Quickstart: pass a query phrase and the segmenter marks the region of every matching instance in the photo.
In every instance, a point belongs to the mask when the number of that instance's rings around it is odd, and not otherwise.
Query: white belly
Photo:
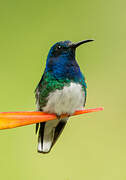
[[[49,94],[47,104],[43,109],[44,112],[55,113],[58,115],[65,114],[65,113],[69,114],[73,114],[76,110],[83,109],[85,97],[85,94],[80,84],[72,83],[71,82],[69,86],[65,86],[62,90],[56,90],[56,91]]]

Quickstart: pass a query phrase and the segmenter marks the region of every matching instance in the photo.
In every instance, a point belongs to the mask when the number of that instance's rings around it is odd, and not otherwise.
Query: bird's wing
[[[35,95],[37,107],[37,110],[40,111],[39,100],[40,96],[39,98],[40,91],[40,87],[41,87],[43,83],[42,83],[44,80],[45,72],[44,72],[42,77],[38,85],[35,90]],[[37,134],[39,127],[39,123],[37,123],[36,126],[36,134]],[[43,87],[44,89],[44,86]],[[44,123],[43,122],[43,124],[44,124]]]
[[[37,133],[39,129],[38,139],[38,152],[43,153],[48,153],[51,149],[60,135],[65,126],[66,122],[67,122],[67,118],[65,119],[63,119],[59,120],[59,119],[42,123],[36,124],[36,133]],[[45,73],[44,73],[35,91],[36,102],[37,104],[37,109],[40,111],[42,111],[44,106],[46,106],[47,100],[47,96],[48,98],[49,93],[57,89],[62,89],[64,85],[56,80],[57,79],[51,79],[50,75]]]
[[[80,77],[79,82],[82,86],[82,88],[85,94],[84,102],[84,106],[85,106],[87,95],[87,85],[85,80],[85,76],[84,78],[83,74],[81,74],[81,79]]]

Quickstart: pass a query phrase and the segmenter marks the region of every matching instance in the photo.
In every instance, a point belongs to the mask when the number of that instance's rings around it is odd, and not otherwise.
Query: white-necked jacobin
[[[77,43],[73,43],[70,41],[64,41],[58,42],[52,46],[47,57],[46,66],[44,73],[35,91],[37,107],[37,110],[50,113],[55,113],[59,119],[36,124],[36,134],[39,128],[38,141],[38,152],[43,153],[48,153],[51,149],[55,143],[65,126],[69,118],[61,119],[60,116],[62,114],[67,114],[71,115],[77,110],[83,109],[85,105],[86,99],[86,84],[85,79],[76,60],[75,55],[76,48],[82,44],[89,42],[94,40],[85,40]]]

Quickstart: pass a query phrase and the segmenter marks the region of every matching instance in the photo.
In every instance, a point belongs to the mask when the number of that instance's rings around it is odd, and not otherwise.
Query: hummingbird
[[[75,43],[68,41],[61,41],[54,44],[49,51],[46,62],[46,66],[44,72],[40,81],[35,91],[37,110],[49,113],[53,113],[57,115],[57,119],[52,121],[44,122],[36,124],[36,134],[38,131],[38,152],[43,153],[48,153],[51,149],[57,140],[64,128],[69,118],[60,118],[61,114],[66,114],[71,115],[77,110],[85,109],[84,108],[86,101],[87,93],[86,88],[87,88],[84,75],[83,75],[77,62],[75,56],[76,48],[83,44],[93,41],[94,40],[85,40]]]

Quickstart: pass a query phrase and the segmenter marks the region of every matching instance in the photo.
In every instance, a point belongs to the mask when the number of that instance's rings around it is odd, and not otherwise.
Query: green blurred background
[[[77,50],[77,58],[82,70],[86,77],[88,88],[87,108],[91,108],[103,106],[104,110],[103,112],[88,114],[83,116],[71,118],[62,135],[50,153],[46,155],[37,153],[37,138],[34,125],[15,129],[0,131],[0,179],[6,180],[10,179],[17,180],[75,180],[79,179],[92,180],[126,180],[126,130],[125,106],[126,102],[125,98],[126,86],[125,80],[126,74],[126,52],[125,48],[126,40],[126,0],[76,0],[65,0],[61,1],[55,0],[51,1],[47,0],[24,0],[20,1],[12,0],[1,0],[0,3],[0,111],[24,111],[36,109],[35,103],[34,90],[41,76],[45,66],[46,56],[51,45],[60,40],[70,40],[75,42],[81,40],[94,38],[96,41],[82,46]]]

